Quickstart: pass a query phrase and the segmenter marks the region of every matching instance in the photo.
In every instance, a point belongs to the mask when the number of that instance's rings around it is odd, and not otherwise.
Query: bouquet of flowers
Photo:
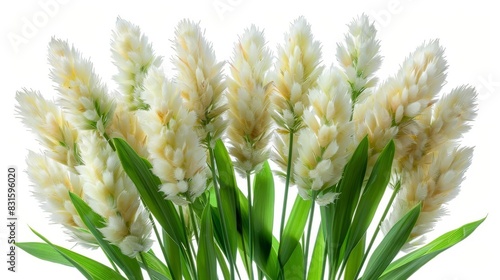
[[[375,75],[382,61],[375,27],[364,14],[350,22],[344,41],[337,45],[335,65],[323,66],[320,42],[315,40],[308,22],[302,17],[295,20],[275,53],[267,46],[264,31],[252,25],[241,34],[227,63],[219,61],[199,24],[184,19],[176,26],[172,60],[176,75],[168,78],[163,68],[165,64],[138,26],[118,17],[111,41],[112,59],[117,69],[114,79],[118,86],[117,92],[110,92],[96,73],[91,62],[66,41],[53,38],[49,45],[50,76],[59,94],[58,101],[47,100],[36,90],[24,89],[17,93],[17,110],[24,124],[36,134],[43,148],[41,153],[29,152],[27,163],[34,194],[55,223],[62,225],[70,238],[80,245],[102,250],[110,262],[105,264],[55,244],[33,229],[44,242],[16,243],[19,248],[44,260],[74,267],[87,279],[327,279],[406,279],[434,257],[469,236],[485,219],[464,225],[429,242],[424,237],[445,213],[445,204],[456,196],[472,157],[472,148],[461,146],[459,141],[476,115],[476,91],[470,86],[459,86],[444,95],[440,93],[446,78],[447,65],[443,49],[437,40],[425,42],[406,58],[397,73],[382,82]],[[276,190],[283,199],[283,205],[275,205]]]

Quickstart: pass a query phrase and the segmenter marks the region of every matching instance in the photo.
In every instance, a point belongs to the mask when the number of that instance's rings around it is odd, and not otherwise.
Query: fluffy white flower
[[[18,105],[16,106],[17,112],[20,116],[24,124],[36,134],[42,144],[46,149],[46,153],[50,158],[71,168],[79,164],[79,160],[77,154],[77,140],[78,134],[76,129],[70,125],[61,111],[54,102],[44,99],[38,91],[26,90],[17,92],[16,98]]]
[[[146,146],[147,136],[140,125],[137,116],[136,111],[129,111],[126,105],[121,102],[117,102],[115,111],[113,119],[110,124],[106,131],[107,135],[111,138],[121,138],[125,140],[141,157],[147,158],[148,154]]]
[[[69,195],[69,191],[78,196],[83,198],[83,191],[81,183],[77,174],[69,171],[67,167],[45,156],[30,151],[27,157],[27,172],[30,180],[33,184],[33,193],[40,202],[43,209],[50,213],[50,217],[53,222],[64,226],[70,232],[68,232],[72,239],[82,245],[93,247],[97,246],[97,242],[92,234],[88,230],[74,207]]]
[[[420,202],[423,202],[421,213],[414,228],[411,233],[409,247],[417,245],[423,240],[423,235],[432,230],[436,222],[446,213],[445,204],[455,197],[458,193],[466,171],[470,165],[473,151],[473,148],[456,148],[454,143],[449,143],[449,145],[444,145],[438,150],[433,153],[433,161],[429,164],[422,164],[409,172],[404,172],[401,177],[402,179],[402,186],[394,204],[392,212],[387,220],[382,224],[382,229],[386,234],[394,224],[412,208]]]
[[[162,72],[156,68],[152,68],[149,72],[144,81],[145,92],[143,93],[144,99],[150,106],[150,110],[138,112],[140,121],[148,137],[147,146],[153,167],[153,171],[162,181],[161,191],[165,193],[166,197],[179,205],[195,200],[206,188],[206,150],[200,145],[200,141],[196,131],[197,119],[195,113],[186,109],[179,94],[179,90],[172,82],[168,80]]]
[[[52,39],[49,45],[49,62],[51,66],[50,76],[57,85],[57,89],[61,95],[60,102],[62,106],[68,114],[68,119],[76,128],[86,130],[95,130],[104,133],[112,118],[114,109],[114,105],[107,93],[107,89],[102,83],[99,78],[94,72],[92,63],[88,60],[82,58],[80,53],[73,47],[70,47],[67,42],[56,39]]]
[[[309,101],[312,107],[304,112],[304,120],[305,128],[300,131],[298,142],[298,158],[294,166],[296,183],[301,190],[300,194],[308,194],[305,198],[312,196],[309,192],[325,190],[335,185],[342,176],[342,172],[351,151],[354,128],[354,124],[350,121],[351,113],[351,101],[348,87],[338,69],[332,68],[322,74],[318,81],[318,87],[312,90],[309,95]],[[329,194],[330,199],[321,199],[321,201],[329,200],[336,195]]]
[[[376,37],[377,32],[373,23],[370,23],[368,18],[365,14],[352,21],[348,26],[349,31],[345,36],[345,43],[337,45],[337,59],[343,70],[350,87],[351,95],[353,102],[367,89],[376,85],[378,79],[372,75],[379,69],[383,58],[379,55],[380,44]]]
[[[410,170],[421,164],[427,164],[432,161],[432,156],[433,152],[449,142],[457,141],[465,133],[471,129],[470,123],[476,116],[477,105],[476,100],[477,95],[474,88],[467,86],[460,86],[444,96],[440,99],[431,107],[427,109],[402,128],[396,137],[397,142],[400,146],[401,153],[396,157],[399,170],[405,169]]]
[[[113,62],[117,66],[119,73],[113,77],[120,87],[121,92],[124,96],[129,110],[143,109],[147,107],[140,95],[143,90],[142,83],[145,76],[150,67],[155,66],[160,66],[161,62],[161,58],[154,55],[153,49],[146,36],[142,34],[139,27],[125,20],[118,18],[116,22],[116,28],[112,35],[112,39],[111,46]]]
[[[307,94],[309,90],[315,86],[317,78],[321,73],[322,69],[319,65],[321,56],[320,42],[314,40],[310,26],[304,17],[300,17],[291,24],[289,32],[285,34],[285,44],[282,46],[278,46],[278,53],[276,69],[276,76],[274,80],[276,84],[276,89],[275,93],[272,97],[272,101],[276,112],[275,118],[280,126],[287,130],[297,130],[300,125],[302,113],[309,104]],[[294,122],[286,121],[286,114],[292,115]]]
[[[356,125],[356,139],[358,144],[367,134],[370,144],[369,172],[378,155],[389,141],[395,137],[402,129],[420,115],[435,102],[435,98],[442,87],[446,76],[447,65],[443,55],[443,49],[436,40],[419,46],[405,61],[396,75],[390,78],[379,87],[372,95],[368,96],[354,107],[353,120]],[[396,159],[404,154],[407,149],[405,145],[401,145],[396,140]]]
[[[178,71],[178,76],[176,80],[181,95],[186,102],[188,109],[196,113],[197,119],[197,127],[200,138],[206,142],[208,136],[210,136],[212,143],[204,143],[208,145],[213,146],[218,138],[220,138],[227,124],[222,118],[222,114],[226,109],[223,98],[223,92],[226,86],[223,80],[222,71],[223,63],[216,61],[215,53],[211,44],[205,38],[199,25],[187,20],[182,20],[177,27],[175,33],[174,47],[176,54],[173,59],[173,63]]]
[[[121,248],[123,253],[133,258],[137,253],[148,251],[153,243],[150,237],[152,227],[149,221],[147,210],[143,208],[136,188],[121,166],[118,156],[112,149],[106,140],[93,131],[88,131],[81,134],[81,154],[84,165],[76,167],[83,183],[83,187],[89,206],[106,220],[106,225],[100,229],[105,239]]]
[[[471,126],[469,122],[473,120],[476,116],[477,105],[476,100],[477,94],[474,88],[467,86],[462,86],[452,90],[451,92],[443,97],[433,106],[432,121],[430,128],[430,140],[432,146],[437,146],[447,141],[451,141],[456,140],[463,136],[463,134],[470,130]]]
[[[228,113],[229,125],[227,132],[231,147],[229,149],[230,153],[236,158],[235,167],[240,171],[246,174],[259,168],[268,157],[268,144],[271,134],[270,128],[272,119],[270,112],[270,96],[272,89],[272,85],[266,82],[266,75],[272,63],[270,50],[265,46],[265,40],[262,32],[252,25],[240,38],[234,49],[234,56],[231,62],[231,76],[228,80],[228,97],[229,109]]]
[[[321,52],[320,43],[314,40],[310,26],[304,17],[298,17],[291,25],[288,33],[285,34],[284,45],[278,47],[278,55],[274,80],[276,89],[271,97],[273,109],[273,117],[279,127],[275,136],[276,153],[273,153],[273,161],[284,171],[287,165],[289,152],[288,152],[290,133],[298,132],[302,127],[302,116],[304,111],[309,105],[308,93],[316,84],[317,78],[321,74],[323,67],[319,66],[321,57]],[[292,161],[297,160],[293,155],[297,155],[296,151],[292,151]],[[297,149],[295,144],[292,149]]]
[[[405,120],[413,118],[419,114],[426,108],[434,103],[436,97],[443,85],[446,77],[447,64],[443,54],[444,51],[437,40],[421,45],[406,59],[397,75],[393,78],[391,78],[379,88],[379,92],[383,92],[385,96],[385,100],[396,124],[399,124]]]

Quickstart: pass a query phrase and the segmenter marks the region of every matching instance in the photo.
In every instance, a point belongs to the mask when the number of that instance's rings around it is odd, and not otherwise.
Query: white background
[[[137,24],[148,36],[158,54],[164,56],[166,70],[171,69],[170,58],[173,53],[170,42],[176,24],[183,18],[199,21],[206,32],[207,38],[212,41],[218,60],[229,60],[234,42],[245,27],[253,23],[262,28],[272,49],[283,40],[283,33],[287,31],[290,23],[300,15],[304,15],[311,25],[316,38],[322,42],[324,63],[329,66],[334,60],[335,44],[342,39],[347,23],[364,12],[377,22],[384,60],[379,76],[384,78],[396,72],[405,57],[424,41],[438,38],[444,47],[449,65],[448,80],[443,92],[448,92],[453,88],[462,84],[471,84],[479,91],[479,111],[473,129],[463,140],[464,145],[475,146],[474,159],[459,197],[448,206],[450,214],[437,226],[434,236],[488,215],[487,220],[465,241],[443,253],[414,275],[411,279],[500,279],[498,254],[500,248],[494,226],[500,224],[497,160],[500,156],[497,142],[500,75],[498,68],[500,47],[499,34],[500,21],[492,1],[419,1],[403,0],[347,1],[342,4],[328,4],[318,1],[263,1],[237,0],[171,1],[105,1],[43,0],[31,1],[2,1],[0,9],[1,80],[3,87],[0,94],[0,108],[3,129],[1,158],[4,178],[0,188],[6,188],[6,168],[12,164],[18,168],[18,227],[16,237],[18,241],[40,241],[29,231],[29,225],[57,244],[71,247],[59,226],[51,224],[30,192],[31,187],[25,175],[27,149],[40,150],[32,134],[25,129],[14,114],[14,93],[24,87],[40,90],[48,99],[56,96],[48,76],[47,47],[52,36],[68,40],[93,61],[96,70],[111,90],[116,87],[110,77],[116,72],[111,62],[109,46],[111,31],[118,15]],[[28,279],[35,277],[45,279],[82,279],[77,270],[41,261],[21,251],[17,251],[17,274],[7,272],[6,190],[0,190],[0,260],[0,279]],[[86,251],[76,247],[80,252],[101,260],[99,252]],[[277,186],[278,198],[282,186]]]

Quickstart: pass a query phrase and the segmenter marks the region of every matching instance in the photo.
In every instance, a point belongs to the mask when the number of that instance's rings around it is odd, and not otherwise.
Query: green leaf
[[[403,246],[407,241],[418,218],[421,210],[421,203],[420,203],[412,209],[399,220],[389,231],[375,250],[370,258],[363,276],[363,280],[377,279],[384,271],[396,256]]]
[[[301,197],[297,195],[296,199],[284,229],[283,234],[278,253],[280,263],[283,268],[288,261],[292,254],[300,244],[299,242],[304,230],[308,217],[309,212],[311,208],[312,202],[311,200],[305,200]]]
[[[16,242],[15,246],[34,256],[40,259],[47,261],[64,265],[73,267],[72,263],[69,261],[55,249],[50,245],[45,243],[35,242]]]
[[[365,246],[366,240],[364,236],[358,243],[352,251],[347,262],[345,269],[344,279],[355,279],[355,277],[363,259],[363,258],[365,251]]]
[[[365,234],[375,214],[388,184],[390,180],[395,149],[394,142],[391,140],[386,146],[378,158],[375,164],[361,197],[349,230],[345,246],[344,261],[347,261],[352,250]]]
[[[379,279],[387,280],[394,279],[406,279],[428,262],[436,256],[468,237],[486,218],[484,218],[477,221],[466,224],[454,230],[447,232],[426,245],[406,255],[390,264]]]
[[[307,280],[318,280],[322,279],[323,271],[323,264],[325,256],[325,243],[324,232],[320,227],[318,233],[313,251],[310,262]]]
[[[212,226],[211,212],[210,211],[211,206],[207,203],[203,212],[200,227],[200,235],[198,253],[196,259],[199,279],[217,279],[217,268],[216,253],[214,241],[214,236]]]
[[[286,264],[285,264],[283,268],[284,272],[284,279],[287,280],[303,279],[304,277],[304,258],[302,246],[298,244],[290,256]]]
[[[277,279],[281,269],[278,260],[278,253],[279,243],[276,238],[273,237],[272,244],[272,248],[268,257],[265,261],[261,258],[256,258],[255,261],[258,267],[265,275],[269,279]],[[248,200],[238,188],[237,192],[239,200],[240,210],[240,214],[243,232],[239,232],[241,239],[243,235],[248,236]],[[242,242],[240,245],[242,246]]]
[[[226,262],[226,260],[219,246],[215,246],[216,252],[216,256],[220,269],[222,273],[223,277],[222,279],[230,279],[230,272]]]
[[[331,267],[337,269],[341,259],[340,253],[353,217],[361,191],[366,170],[368,158],[368,139],[366,136],[359,144],[345,168],[342,179],[339,183],[336,192],[340,193],[339,198],[333,203],[321,208],[322,214],[322,219],[325,226],[327,239],[327,248]]]
[[[251,235],[255,238],[254,242],[255,248],[255,258],[263,262],[266,262],[272,249],[272,245],[273,237],[272,233],[273,229],[274,207],[274,201],[275,193],[273,175],[268,162],[265,162],[261,170],[255,175],[254,182],[254,188],[253,209],[252,208],[254,235]]]
[[[229,242],[230,243],[220,247],[224,250],[232,256],[230,259],[235,260],[236,256],[238,237],[236,232],[242,232],[242,227],[240,213],[240,208],[237,191],[238,190],[233,166],[229,155],[225,146],[221,139],[217,139],[214,150],[214,156],[217,169],[217,178],[220,188],[220,193],[222,204],[217,206],[222,208],[223,216],[219,218],[223,219],[228,233]],[[230,252],[226,251],[225,248],[229,248]],[[222,229],[222,220],[220,226]],[[224,238],[220,239],[224,242]]]
[[[155,256],[152,250],[151,250],[146,253],[143,253],[142,256],[140,264],[142,268],[146,268],[146,265],[152,275],[153,279],[162,280],[168,279],[168,280],[172,279],[172,277],[168,268],[164,263]],[[142,263],[142,257],[143,259],[146,264]]]
[[[48,251],[46,252],[53,251],[47,254],[53,255],[57,253],[64,258],[73,266],[79,270],[87,279],[115,279],[120,280],[125,278],[117,272],[103,264],[100,263],[92,259],[72,251],[56,245],[52,244],[49,240],[33,229],[30,230],[48,244],[38,243],[42,246],[38,246],[38,250],[42,249]],[[15,244],[20,248],[24,250],[22,243]],[[41,247],[46,244],[48,246]],[[39,256],[33,255],[37,257]]]
[[[172,239],[181,247],[187,243],[183,234],[180,218],[172,202],[165,199],[157,187],[161,184],[160,179],[151,172],[151,164],[146,160],[140,157],[128,144],[125,140],[118,138],[114,138],[113,141],[117,153],[123,168],[136,187],[144,204],[153,215],[161,226]]]
[[[164,244],[166,251],[166,261],[169,269],[172,276],[172,279],[176,280],[178,279],[182,279],[183,271],[183,261],[180,247],[177,244],[166,232],[167,231],[163,230],[163,238]]]
[[[103,218],[92,210],[80,197],[70,192],[69,195],[71,200],[81,219],[95,238],[99,245],[110,259],[118,265],[129,279],[143,279],[142,272],[137,260],[124,255],[119,248],[105,240],[99,229],[105,226],[105,222]]]

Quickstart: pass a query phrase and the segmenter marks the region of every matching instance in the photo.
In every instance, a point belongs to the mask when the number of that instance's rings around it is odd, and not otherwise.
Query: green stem
[[[304,259],[304,267],[303,272],[304,270],[304,275],[303,279],[307,279],[307,272],[308,256],[310,243],[312,227],[313,220],[314,216],[315,204],[317,193],[316,191],[312,191],[312,202],[308,224],[307,235],[305,242]]]
[[[345,268],[347,261],[346,262],[342,262],[342,263],[337,275],[335,276],[337,276],[337,280],[340,280],[342,275],[343,271]],[[363,238],[365,238],[364,236]]]
[[[325,279],[324,276],[325,278],[325,273],[327,260],[328,256],[327,253],[328,249],[327,251],[327,246],[324,247],[323,258],[322,267],[321,278],[319,279]]]
[[[287,163],[287,167],[285,183],[285,187],[283,203],[281,218],[280,229],[279,233],[280,239],[281,242],[282,238],[286,213],[287,204],[289,187],[290,183],[291,171],[292,163],[293,143],[293,139],[294,131],[290,129],[289,134],[290,134],[289,141],[289,147]]]
[[[143,255],[143,252],[140,252],[139,255],[142,262],[150,278],[150,279],[154,279],[151,273],[151,271]]]
[[[115,150],[116,152],[116,149],[112,140],[107,134],[107,133],[104,132],[102,135],[103,137],[108,143],[114,152]]]
[[[248,201],[248,212],[249,240],[249,256],[250,260],[249,269],[249,276],[251,280],[253,280],[254,279],[253,274],[253,230],[252,209],[252,192],[251,185],[250,174],[248,171],[246,174],[247,183]]]
[[[250,258],[246,257],[248,256],[246,248],[245,241],[243,235],[242,236],[242,247],[243,255],[240,256],[242,257],[245,267],[249,272],[250,268],[248,260]]]
[[[104,251],[105,255],[109,261],[115,271],[119,274],[121,274],[120,271],[116,265],[113,261],[104,250],[103,248],[103,253]]]
[[[258,270],[258,279],[260,280],[264,279],[264,275],[262,271],[259,269]]]
[[[398,179],[395,186],[391,197],[387,205],[381,218],[368,246],[366,251],[363,255],[363,257],[355,276],[354,279],[357,279],[359,275],[369,253],[380,230],[381,225],[385,219],[391,207],[396,196],[400,189],[401,185],[401,181],[399,180]]]
[[[152,224],[155,235],[158,243],[162,252],[164,258],[167,264],[167,266],[169,269],[169,271],[171,266],[170,263],[166,250],[159,233],[155,223],[151,214],[152,213],[149,213],[149,217]],[[173,273],[170,274],[173,275]]]
[[[210,165],[216,198],[217,203],[222,226],[223,228],[223,238],[225,246],[226,252],[228,252],[228,260],[230,263],[230,274],[231,280],[235,280],[235,264],[233,254],[230,247],[229,243],[229,239],[227,227],[226,222],[224,216],[224,212],[222,208],[222,201],[219,188],[217,179],[217,175],[215,171],[215,161],[214,152],[210,144],[211,142],[211,137],[209,133],[206,140],[207,144],[207,148],[209,152]]]
[[[192,205],[193,202],[190,197],[188,199],[190,203],[189,203],[188,207],[191,221],[192,221],[193,229],[194,236],[197,244],[199,244],[199,240],[198,229],[197,223],[194,211]]]

